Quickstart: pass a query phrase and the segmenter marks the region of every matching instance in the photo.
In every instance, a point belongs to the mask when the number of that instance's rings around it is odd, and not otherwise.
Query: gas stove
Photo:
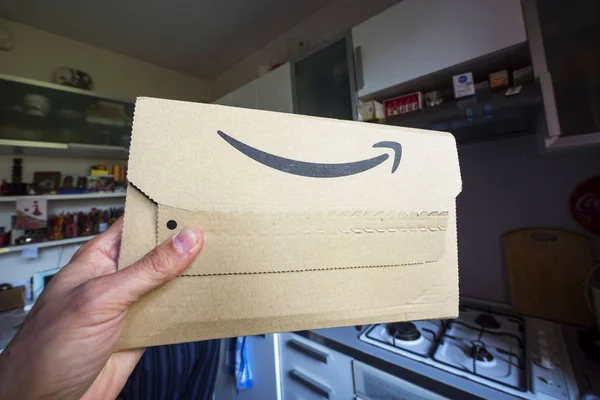
[[[554,323],[537,319],[518,316],[492,310],[488,307],[461,306],[458,318],[451,320],[431,320],[372,325],[360,335],[360,340],[432,366],[512,395],[518,398],[576,399],[578,395],[560,326]]]

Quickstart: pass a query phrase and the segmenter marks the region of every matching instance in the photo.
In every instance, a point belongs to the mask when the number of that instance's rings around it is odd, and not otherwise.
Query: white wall
[[[215,100],[260,76],[258,70],[260,66],[271,66],[277,63],[283,63],[297,58],[298,52],[293,44],[301,40],[307,45],[302,54],[310,53],[314,49],[319,47],[345,32],[350,32],[352,27],[395,4],[400,0],[374,0],[370,1],[358,0],[338,0],[325,7],[250,55],[219,76],[211,82],[211,100]]]
[[[501,302],[509,303],[509,291],[501,244],[501,234],[518,228],[539,227],[564,228],[593,237],[591,233],[584,231],[570,216],[568,203],[572,190],[580,183],[590,177],[600,174],[600,147],[563,153],[540,155],[535,137],[522,137],[469,144],[459,145],[459,154],[463,184],[463,190],[458,199],[457,211],[458,215],[459,265],[461,295]],[[593,240],[600,251],[600,238],[596,236]]]
[[[54,69],[63,66],[73,67],[89,73],[93,78],[96,92],[127,98],[134,98],[140,95],[194,101],[206,101],[209,97],[209,85],[205,81],[128,57],[114,53],[80,42],[55,35],[24,25],[0,18],[0,25],[7,27],[13,34],[16,46],[10,51],[0,51],[0,73],[30,78],[50,82]]]

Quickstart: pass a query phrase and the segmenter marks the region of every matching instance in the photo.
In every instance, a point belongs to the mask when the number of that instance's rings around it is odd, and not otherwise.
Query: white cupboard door
[[[280,353],[280,362],[283,399],[320,399],[324,398],[344,400],[354,400],[354,390],[352,374],[352,358],[294,333],[280,333],[279,337]]]
[[[364,85],[359,91],[359,98],[451,66],[527,41],[520,0],[404,0],[354,28],[352,30],[354,49],[360,47],[362,70]]]
[[[215,103],[214,104],[229,106],[232,106],[233,104],[233,98],[232,93],[229,93],[213,102]]]
[[[281,112],[293,113],[292,83],[291,72],[291,67],[290,63],[286,63],[271,71],[258,79],[258,109]]]
[[[231,93],[232,97],[232,106],[245,108],[256,109],[257,107],[257,82],[258,81],[254,80],[239,88]]]

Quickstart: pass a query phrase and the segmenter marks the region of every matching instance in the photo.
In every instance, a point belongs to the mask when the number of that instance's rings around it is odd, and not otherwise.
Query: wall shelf
[[[23,78],[0,74],[0,154],[27,156],[100,158],[107,159],[127,159],[134,105],[134,100],[118,98],[91,91]],[[43,115],[32,115],[27,112],[31,105],[31,96],[37,96],[38,102],[44,102],[45,108]],[[108,107],[108,114],[104,111],[100,107]],[[103,118],[104,123],[99,123],[98,117]]]
[[[21,251],[28,248],[43,248],[68,245],[82,243],[86,242],[92,239],[98,235],[91,235],[88,236],[59,240],[42,242],[23,245],[18,245],[8,246],[0,248],[0,254],[4,254],[8,253]]]
[[[31,87],[53,91],[58,93],[73,94],[79,95],[91,98],[95,100],[97,99],[125,103],[134,103],[136,99],[128,98],[124,98],[102,94],[93,91],[80,89],[48,82],[4,74],[0,74],[0,80],[2,80]]]
[[[19,199],[25,198],[30,199],[47,199],[48,201],[63,200],[82,200],[93,199],[116,198],[122,198],[126,196],[126,192],[101,192],[97,193],[73,194],[42,195],[28,196],[0,196],[0,203],[7,202],[13,202]]]
[[[504,93],[506,89],[493,90],[489,89],[483,89],[477,92],[474,96],[462,99],[445,101],[441,106],[428,107],[421,110],[387,118],[384,123],[388,125],[444,131],[452,133],[458,142],[464,142],[476,140],[484,140],[507,136],[523,134],[534,134],[535,118],[539,113],[542,106],[541,94],[537,84],[523,84],[520,94],[506,97]]]
[[[119,160],[128,160],[128,148],[117,146],[95,145],[71,143],[41,142],[24,140],[0,139],[0,155],[27,156],[56,157],[79,158],[99,158]]]

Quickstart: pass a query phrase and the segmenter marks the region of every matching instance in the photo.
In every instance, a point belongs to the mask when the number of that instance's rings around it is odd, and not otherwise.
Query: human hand
[[[142,296],[179,275],[192,261],[200,251],[203,243],[203,236],[199,230],[186,229],[160,245],[139,261],[127,268],[116,271],[123,224],[122,217],[105,232],[84,245],[76,252],[70,262],[52,279],[35,304],[17,335],[0,356],[0,399],[36,399],[40,398],[73,399],[85,398],[94,399],[116,398],[143,353],[143,349],[115,352],[122,330],[127,309]]]

